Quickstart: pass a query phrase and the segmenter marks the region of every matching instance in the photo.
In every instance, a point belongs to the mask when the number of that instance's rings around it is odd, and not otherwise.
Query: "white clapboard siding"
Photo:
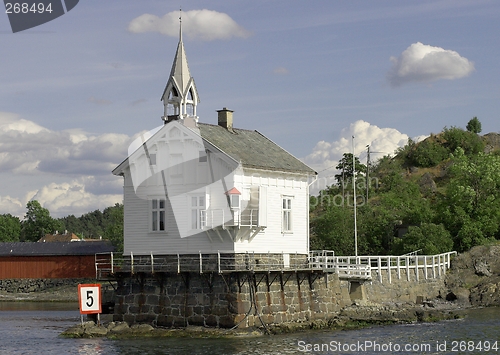
[[[236,242],[235,247],[236,252],[275,253],[295,253],[304,254],[308,252],[308,227],[307,222],[308,204],[306,204],[307,198],[307,189],[303,188],[299,188],[285,187],[283,182],[282,186],[267,186],[267,227],[261,232],[256,235],[250,242],[246,241]],[[293,233],[282,234],[282,196],[290,196],[292,199],[292,221]]]
[[[155,154],[155,163],[150,166],[145,152],[137,151],[130,163],[130,168],[123,169],[124,179],[124,254],[148,255],[152,252],[156,254],[215,253],[219,251],[232,251],[240,253],[297,253],[304,254],[308,252],[308,194],[307,175],[246,168],[239,165],[222,153],[215,151],[208,151],[206,161],[199,161],[200,152],[204,152],[206,148],[193,136],[193,132],[174,122],[162,128],[148,146],[149,154]],[[225,227],[218,227],[208,233],[192,229],[191,201],[193,197],[206,196],[205,208],[209,211],[223,211],[226,223],[231,220],[231,210],[228,205],[228,197],[226,193],[234,187],[240,192],[240,210],[249,209],[258,214],[258,226]],[[167,211],[166,231],[151,232],[151,199],[159,199],[169,197],[172,209]],[[292,200],[292,233],[282,233],[282,200],[285,195]],[[137,190],[133,187],[139,181],[140,186]]]

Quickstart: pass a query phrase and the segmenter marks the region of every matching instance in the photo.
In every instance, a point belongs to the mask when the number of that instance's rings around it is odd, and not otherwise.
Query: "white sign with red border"
[[[101,302],[101,284],[79,284],[78,289],[80,312],[82,314],[96,314],[102,313]]]

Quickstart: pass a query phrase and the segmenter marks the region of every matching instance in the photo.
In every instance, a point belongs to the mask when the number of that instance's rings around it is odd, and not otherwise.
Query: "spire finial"
[[[179,38],[181,42],[182,40],[182,8],[180,8],[180,13],[179,17],[180,29]]]

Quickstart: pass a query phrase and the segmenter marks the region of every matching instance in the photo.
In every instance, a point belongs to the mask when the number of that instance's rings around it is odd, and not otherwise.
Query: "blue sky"
[[[352,146],[350,138],[354,133],[356,155],[366,160],[365,146],[370,143],[373,151],[391,153],[410,138],[439,132],[445,126],[465,127],[469,119],[477,115],[485,133],[499,131],[497,118],[500,104],[499,34],[500,3],[493,1],[276,1],[182,1],[184,42],[191,72],[196,82],[201,101],[198,107],[199,122],[216,123],[216,110],[226,107],[234,110],[235,127],[256,129],[316,169],[324,179],[336,172],[329,168]],[[5,14],[0,14],[0,37],[2,52],[0,83],[0,212],[23,216],[27,201],[36,198],[56,216],[77,215],[122,201],[122,181],[110,173],[126,156],[128,146],[135,135],[160,125],[163,108],[160,98],[167,80],[178,40],[178,8],[170,2],[155,0],[130,1],[80,0],[79,4],[64,16],[32,29],[13,34]]]

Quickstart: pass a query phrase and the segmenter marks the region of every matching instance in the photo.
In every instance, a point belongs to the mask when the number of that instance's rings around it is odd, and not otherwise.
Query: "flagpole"
[[[354,208],[354,238],[355,250],[355,254],[356,258],[358,256],[357,239],[357,221],[356,200],[356,181],[355,160],[354,140],[354,136],[352,136],[352,144],[353,164],[353,190],[354,200],[353,204]]]

